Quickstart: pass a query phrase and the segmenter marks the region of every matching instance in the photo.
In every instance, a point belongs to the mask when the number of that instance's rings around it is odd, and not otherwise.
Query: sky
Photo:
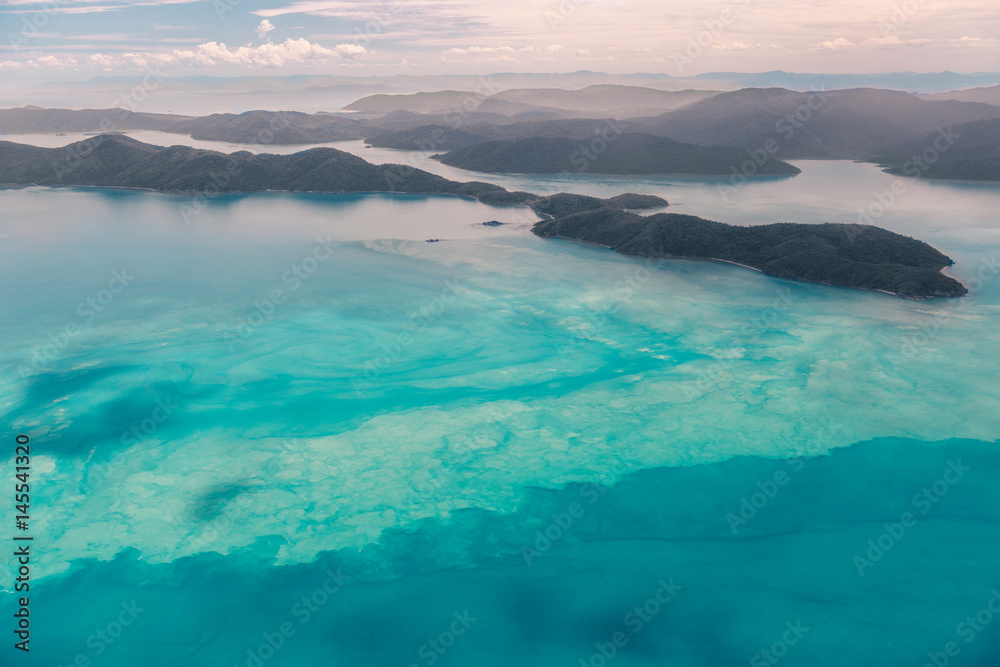
[[[98,76],[138,75],[151,70],[170,77],[197,74],[218,76],[315,74],[363,75],[517,72],[564,72],[587,70],[615,73],[653,72],[681,76],[720,71],[786,71],[832,73],[1000,71],[1000,11],[993,0],[329,0],[0,0],[0,79],[82,80]]]

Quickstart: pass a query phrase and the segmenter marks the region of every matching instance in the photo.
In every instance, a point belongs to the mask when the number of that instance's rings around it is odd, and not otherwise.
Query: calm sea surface
[[[264,193],[213,197],[195,206],[192,198],[126,190],[36,187],[0,190],[0,324],[0,403],[8,446],[0,478],[14,478],[14,434],[32,435],[32,651],[23,664],[154,666],[709,665],[924,665],[954,641],[954,664],[983,666],[1000,654],[1000,619],[967,623],[997,595],[1000,500],[1000,264],[1000,186],[905,180],[890,201],[893,179],[870,164],[801,160],[799,177],[758,180],[734,189],[706,178],[482,175],[449,168],[409,153],[335,144],[375,162],[409,162],[459,180],[477,179],[540,193],[567,191],[606,196],[629,191],[663,195],[674,210],[732,223],[858,221],[862,209],[880,226],[925,240],[957,260],[950,273],[972,288],[967,299],[922,301],[778,280],[730,265],[695,261],[648,263],[605,250],[531,236],[532,212],[449,197]],[[176,135],[135,137],[161,145],[189,140]],[[4,578],[4,609],[16,598]]]

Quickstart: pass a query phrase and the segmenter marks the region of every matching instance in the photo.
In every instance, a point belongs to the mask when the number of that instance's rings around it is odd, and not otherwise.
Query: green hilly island
[[[587,140],[564,138],[533,137],[516,140],[488,141],[458,148],[436,158],[445,164],[481,172],[520,173],[663,174],[731,175],[749,158],[747,152],[738,148],[717,146],[700,146],[678,142],[661,136],[638,133],[626,133]],[[761,175],[794,175],[800,173],[800,169],[776,157],[767,157],[754,173]]]
[[[967,294],[965,286],[940,272],[953,261],[924,242],[871,226],[836,224],[806,224],[784,223],[756,226],[735,226],[687,215],[666,213],[644,216],[613,208],[604,208],[545,221],[536,225],[532,232],[543,237],[559,237],[608,246],[623,254],[652,258],[710,258],[741,264],[775,277],[860,289],[878,290],[909,298],[955,297]]]
[[[354,155],[331,148],[316,148],[289,155],[253,154],[245,151],[229,154],[183,146],[159,147],[119,135],[101,135],[60,148],[45,148],[0,141],[0,185],[89,186],[139,188],[168,193],[204,194],[273,191],[334,193],[357,192],[399,192],[467,196],[492,205],[525,205],[547,219],[534,225],[533,232],[540,237],[561,237],[609,246],[624,254],[654,258],[718,259],[745,265],[776,277],[861,289],[878,290],[913,298],[963,296],[967,288],[939,271],[953,263],[949,258],[923,242],[875,227],[852,225],[816,225],[784,223],[751,227],[738,227],[693,216],[664,213],[643,216],[631,211],[664,208],[669,203],[661,197],[629,193],[607,199],[567,193],[542,196],[527,192],[511,192],[497,185],[479,182],[456,182],[406,165],[374,165]]]

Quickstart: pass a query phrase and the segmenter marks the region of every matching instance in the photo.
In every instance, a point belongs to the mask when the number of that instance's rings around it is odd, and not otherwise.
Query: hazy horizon
[[[1000,85],[1000,73],[979,72],[968,74],[949,72],[918,73],[840,74],[797,73],[780,70],[756,73],[717,72],[688,77],[674,77],[660,73],[614,74],[584,70],[564,73],[529,73],[507,72],[472,74],[339,75],[335,74],[283,75],[264,70],[241,76],[189,75],[168,76],[158,71],[103,75],[80,81],[14,81],[7,75],[0,97],[0,109],[30,106],[65,109],[123,108],[135,111],[203,115],[215,113],[241,113],[254,110],[317,112],[336,112],[355,101],[373,94],[404,94],[450,90],[473,91],[478,99],[512,89],[551,88],[578,90],[594,85],[612,84],[670,91],[690,90],[727,91],[749,88],[783,88],[800,91],[874,88],[915,93],[938,93]]]
[[[152,68],[166,76],[204,75],[221,76],[324,74],[359,76],[405,74],[479,74],[491,72],[560,73],[587,70],[619,74],[646,72],[685,77],[708,72],[762,72],[790,69],[821,74],[949,71],[981,72],[985,63],[1000,63],[1000,19],[992,4],[982,0],[952,0],[931,4],[918,0],[872,6],[859,0],[804,5],[786,0],[758,4],[749,0],[665,5],[647,0],[627,0],[615,3],[596,0],[513,1],[501,5],[479,1],[433,0],[371,3],[347,0],[8,0],[0,11],[0,27],[6,38],[0,46],[0,74],[8,82],[84,80],[103,75],[138,75]]]

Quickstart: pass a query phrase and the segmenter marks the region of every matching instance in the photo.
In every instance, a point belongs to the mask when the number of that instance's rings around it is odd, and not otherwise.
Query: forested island
[[[47,148],[0,141],[0,185],[95,186],[147,189],[165,193],[206,194],[277,191],[327,193],[370,192],[395,192],[452,195],[471,197],[492,205],[527,205],[543,216],[558,216],[609,207],[624,209],[647,209],[665,207],[669,202],[657,196],[626,194],[607,199],[563,193],[547,196],[517,191],[511,192],[500,186],[482,182],[458,182],[406,165],[392,164],[374,165],[350,153],[327,147],[315,148],[289,155],[259,154],[241,151],[230,154],[180,145],[164,147],[147,144],[123,135],[110,134],[97,136],[59,148]]]
[[[488,173],[540,173],[663,174],[729,175],[749,158],[747,152],[738,148],[719,146],[696,146],[649,134],[625,133],[595,140],[535,137],[516,140],[487,141],[459,148],[435,157],[447,165]],[[753,166],[756,175],[797,175],[801,169],[765,153],[762,163]]]
[[[604,245],[624,254],[652,258],[714,259],[737,263],[775,277],[851,288],[883,291],[909,298],[957,297],[967,294],[966,286],[940,272],[953,261],[924,242],[872,226],[849,224],[809,224],[783,223],[755,226],[736,226],[688,215],[665,213],[644,216],[609,207],[539,222],[532,230],[537,236],[565,238]]]
[[[406,165],[374,165],[354,155],[331,148],[316,148],[290,155],[254,154],[245,151],[229,154],[183,146],[159,147],[119,135],[102,135],[61,148],[45,148],[0,141],[0,185],[65,185],[139,188],[168,193],[208,194],[271,191],[334,193],[359,192],[399,192],[467,196],[491,205],[525,205],[547,219],[536,224],[532,232],[541,237],[560,237],[605,245],[625,254],[653,258],[719,259],[744,265],[776,277],[861,289],[880,290],[909,298],[956,297],[968,292],[961,283],[939,272],[953,261],[923,242],[872,226],[784,223],[751,227],[733,226],[688,215],[661,213],[643,216],[630,211],[664,208],[669,202],[657,196],[628,193],[607,199],[567,193],[542,196],[481,182],[456,182]]]

